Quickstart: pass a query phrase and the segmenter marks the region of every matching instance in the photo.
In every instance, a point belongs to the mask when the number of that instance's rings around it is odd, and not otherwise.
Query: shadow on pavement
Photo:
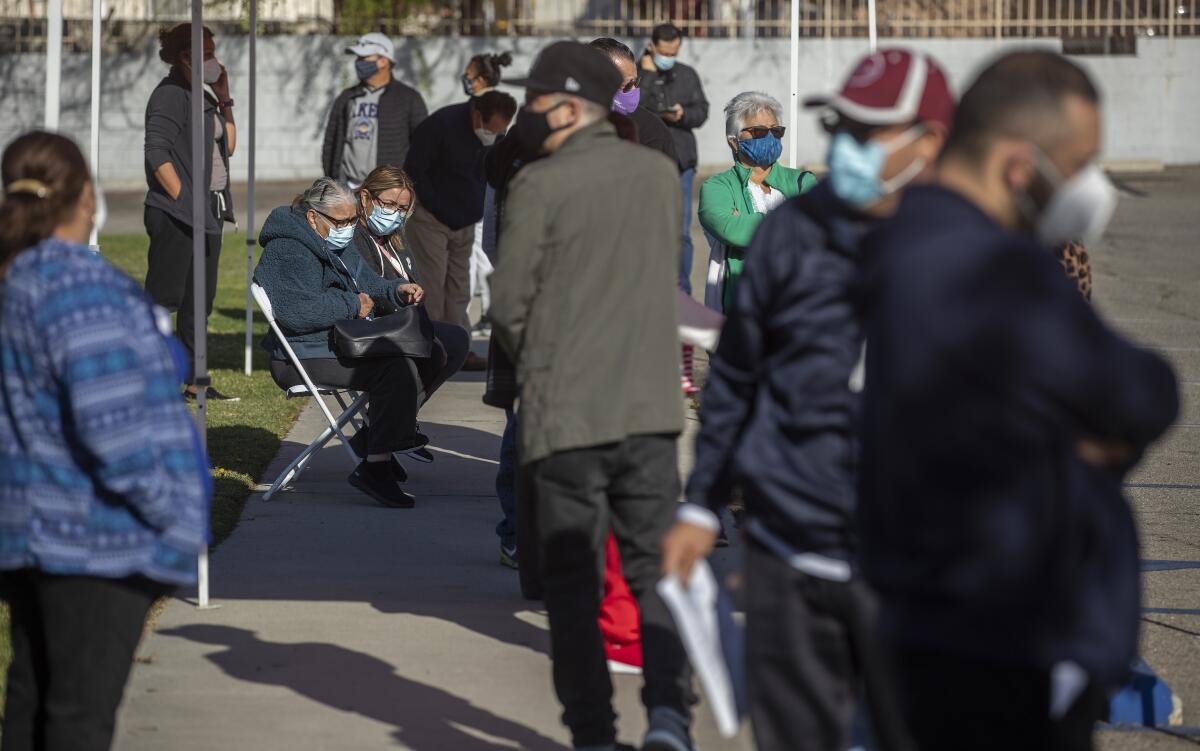
[[[206,657],[228,675],[239,680],[287,688],[313,701],[393,726],[393,737],[416,751],[506,751],[514,746],[531,751],[564,751],[566,747],[528,727],[497,716],[443,690],[399,676],[390,664],[372,656],[330,644],[310,642],[291,644],[262,641],[250,630],[218,625],[190,625],[158,632],[165,635],[226,648]]]
[[[423,423],[433,447],[452,452],[436,451],[432,464],[403,461],[411,477],[405,488],[417,497],[416,509],[385,509],[351,487],[345,479],[352,467],[335,439],[326,446],[290,490],[279,493],[270,502],[254,501],[245,510],[242,528],[233,535],[246,535],[242,544],[227,545],[213,560],[213,594],[222,600],[273,600],[329,602],[367,602],[380,613],[422,616],[448,622],[494,640],[545,655],[550,651],[546,629],[522,619],[518,614],[541,610],[542,604],[521,598],[517,572],[499,565],[499,539],[493,531],[502,514],[494,490],[500,437],[494,433],[462,425]],[[272,464],[263,480],[268,483],[303,446],[285,440],[279,459]]]

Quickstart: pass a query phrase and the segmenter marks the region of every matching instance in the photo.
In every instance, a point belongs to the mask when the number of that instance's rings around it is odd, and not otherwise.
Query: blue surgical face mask
[[[656,67],[660,70],[667,71],[673,68],[676,62],[676,58],[671,56],[667,56],[656,53],[653,56],[653,60]]]
[[[334,250],[339,250],[344,248],[349,244],[353,237],[355,226],[351,226],[339,228],[335,227],[330,227],[329,233],[324,239],[326,246]]]
[[[925,166],[924,159],[915,160],[899,174],[887,181],[881,179],[883,167],[889,154],[911,143],[922,134],[921,126],[915,126],[905,133],[885,143],[872,140],[861,143],[848,133],[840,132],[833,135],[827,158],[830,182],[834,193],[844,202],[852,207],[861,209],[872,205],[909,183]]]
[[[782,154],[783,146],[782,141],[769,132],[763,138],[739,140],[738,145],[739,152],[747,162],[760,167],[766,167],[776,163]]]
[[[381,237],[393,235],[403,224],[406,215],[398,210],[391,210],[375,205],[368,219],[368,226],[374,234]]]
[[[375,60],[357,59],[355,65],[356,73],[359,79],[365,81],[377,73],[379,69],[379,62]]]

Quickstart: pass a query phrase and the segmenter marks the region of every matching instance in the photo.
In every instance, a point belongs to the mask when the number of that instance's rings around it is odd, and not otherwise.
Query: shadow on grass
[[[288,644],[263,641],[253,631],[221,625],[190,625],[159,632],[164,635],[222,647],[206,657],[228,675],[242,681],[283,687],[311,700],[342,711],[348,711],[391,726],[394,739],[417,751],[507,751],[515,746],[530,751],[565,751],[565,747],[531,728],[496,715],[444,690],[398,675],[391,664],[367,654],[331,644],[311,642]]]
[[[218,545],[232,532],[240,517],[248,496],[257,483],[257,479],[277,452],[280,440],[277,434],[263,428],[246,425],[228,425],[208,428],[208,442],[211,460],[214,467],[214,491],[211,515],[213,545]]]

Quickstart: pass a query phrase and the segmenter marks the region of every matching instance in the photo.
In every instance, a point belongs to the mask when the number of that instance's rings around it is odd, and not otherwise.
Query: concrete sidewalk
[[[475,379],[449,382],[422,413],[423,427],[439,450],[433,465],[410,464],[410,489],[419,499],[415,510],[384,509],[346,484],[350,462],[336,443],[327,446],[292,490],[264,503],[258,493],[250,499],[239,527],[212,557],[212,592],[219,609],[201,611],[182,601],[171,601],[142,647],[119,720],[117,750],[404,748],[425,751],[525,749],[551,751],[570,747],[551,686],[546,617],[539,604],[520,599],[515,572],[498,565],[498,541],[493,530],[500,514],[493,487],[503,414],[480,403],[482,384]],[[617,675],[614,680],[622,741],[640,742],[644,721],[638,698],[641,678]],[[269,480],[324,425],[316,409],[307,409],[266,476]],[[698,711],[697,738],[701,749],[750,749],[748,739],[719,740],[708,710]]]

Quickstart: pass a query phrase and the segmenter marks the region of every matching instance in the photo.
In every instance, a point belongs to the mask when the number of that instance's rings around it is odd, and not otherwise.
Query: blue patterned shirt
[[[87,247],[50,239],[15,256],[0,282],[0,571],[32,567],[48,573],[116,578],[137,575],[172,584],[194,583],[196,556],[207,540],[211,477],[191,416],[180,396],[180,380],[167,337],[160,332],[153,307],[138,284]]]

